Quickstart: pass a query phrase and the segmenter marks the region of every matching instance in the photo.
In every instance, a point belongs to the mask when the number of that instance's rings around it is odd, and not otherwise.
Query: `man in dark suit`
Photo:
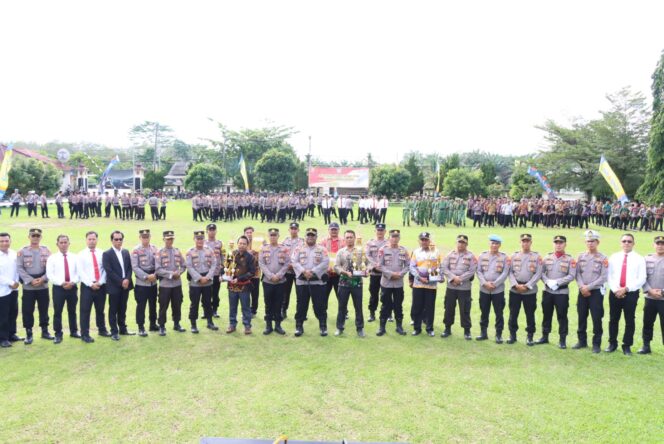
[[[111,235],[112,247],[103,253],[102,262],[107,277],[106,284],[106,289],[109,296],[109,311],[108,318],[111,331],[111,338],[116,341],[120,339],[119,335],[134,335],[135,333],[127,331],[126,318],[126,314],[129,292],[133,287],[131,258],[127,249],[122,248],[124,237],[123,233],[119,231],[114,231]]]

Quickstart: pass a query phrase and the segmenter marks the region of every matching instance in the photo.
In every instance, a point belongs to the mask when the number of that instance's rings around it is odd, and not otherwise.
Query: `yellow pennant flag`
[[[599,167],[599,171],[607,182],[616,196],[617,199],[624,203],[629,201],[621,184],[618,178],[603,155],[602,154],[600,161]]]
[[[8,176],[11,166],[11,162],[13,154],[13,145],[10,144],[5,150],[2,164],[0,166],[0,198],[1,200],[4,196],[8,187]]]
[[[247,171],[246,167],[246,163],[244,159],[242,153],[240,159],[239,163],[240,171],[241,176],[243,179],[245,187],[245,192],[249,192],[249,185]]]

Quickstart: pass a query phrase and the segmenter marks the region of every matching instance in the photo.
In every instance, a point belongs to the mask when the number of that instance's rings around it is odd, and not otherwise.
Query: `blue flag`
[[[102,174],[102,175],[99,181],[98,188],[99,194],[103,194],[105,187],[105,183],[107,179],[108,175],[113,167],[120,161],[118,155],[116,155],[109,163],[107,167]]]
[[[527,173],[531,176],[536,178],[539,182],[543,189],[544,189],[551,199],[555,199],[556,197],[547,181],[546,177],[541,174],[536,168],[532,167],[528,167]]]

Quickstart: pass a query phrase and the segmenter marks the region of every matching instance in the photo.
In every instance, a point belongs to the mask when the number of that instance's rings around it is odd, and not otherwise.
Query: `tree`
[[[651,203],[660,203],[664,202],[664,154],[664,50],[652,76],[653,81],[652,88],[653,97],[652,118],[649,139],[649,147],[647,153],[647,166],[645,179],[638,191],[637,197]]]
[[[32,159],[25,158],[14,156],[9,174],[8,191],[17,188],[24,194],[28,191],[32,190],[40,194],[44,191],[48,196],[52,195],[60,188],[62,181],[62,173],[52,165]]]
[[[284,152],[273,148],[264,153],[255,165],[254,176],[254,183],[256,188],[267,191],[283,192],[288,191],[293,191],[295,182],[295,176],[298,160],[293,154]]]
[[[407,191],[408,196],[417,193],[417,194],[421,193],[424,185],[424,178],[421,167],[417,163],[416,156],[410,155],[407,160],[403,166],[410,174],[410,179]]]
[[[403,196],[407,193],[410,180],[410,173],[404,168],[391,165],[380,165],[370,170],[370,190],[371,194],[390,196],[394,195]]]
[[[185,179],[185,188],[191,191],[203,193],[207,193],[216,188],[220,187],[223,183],[222,176],[222,172],[221,168],[215,165],[201,163],[190,168]]]
[[[152,159],[145,160],[146,165],[153,165],[153,171],[157,171],[161,166],[161,157],[164,150],[172,146],[174,141],[173,131],[169,126],[158,123],[160,122],[145,121],[143,123],[133,126],[129,132],[129,139],[136,148],[140,150],[144,150],[151,149]]]
[[[493,161],[489,160],[480,164],[480,169],[482,173],[485,185],[489,186],[490,185],[496,183],[497,174],[497,170],[496,165]]]
[[[165,177],[168,173],[169,169],[162,168],[160,171],[146,170],[143,182],[143,187],[149,189],[154,190],[158,190],[163,189],[165,182]]]
[[[482,172],[478,170],[472,171],[466,168],[456,168],[449,171],[445,178],[443,186],[443,195],[456,198],[467,198],[471,195],[486,195],[486,187],[482,176]]]
[[[541,187],[536,179],[527,173],[528,165],[528,161],[515,161],[515,165],[511,176],[510,183],[509,193],[512,198],[516,200],[526,197],[535,197],[541,195],[542,191]]]

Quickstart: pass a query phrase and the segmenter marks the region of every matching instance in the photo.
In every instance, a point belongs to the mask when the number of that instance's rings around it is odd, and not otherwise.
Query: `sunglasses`
[[[622,243],[633,243],[633,241],[631,240],[625,239],[627,240],[621,240]]]
[[[36,238],[40,238],[41,236],[41,234],[32,234],[31,237]]]

